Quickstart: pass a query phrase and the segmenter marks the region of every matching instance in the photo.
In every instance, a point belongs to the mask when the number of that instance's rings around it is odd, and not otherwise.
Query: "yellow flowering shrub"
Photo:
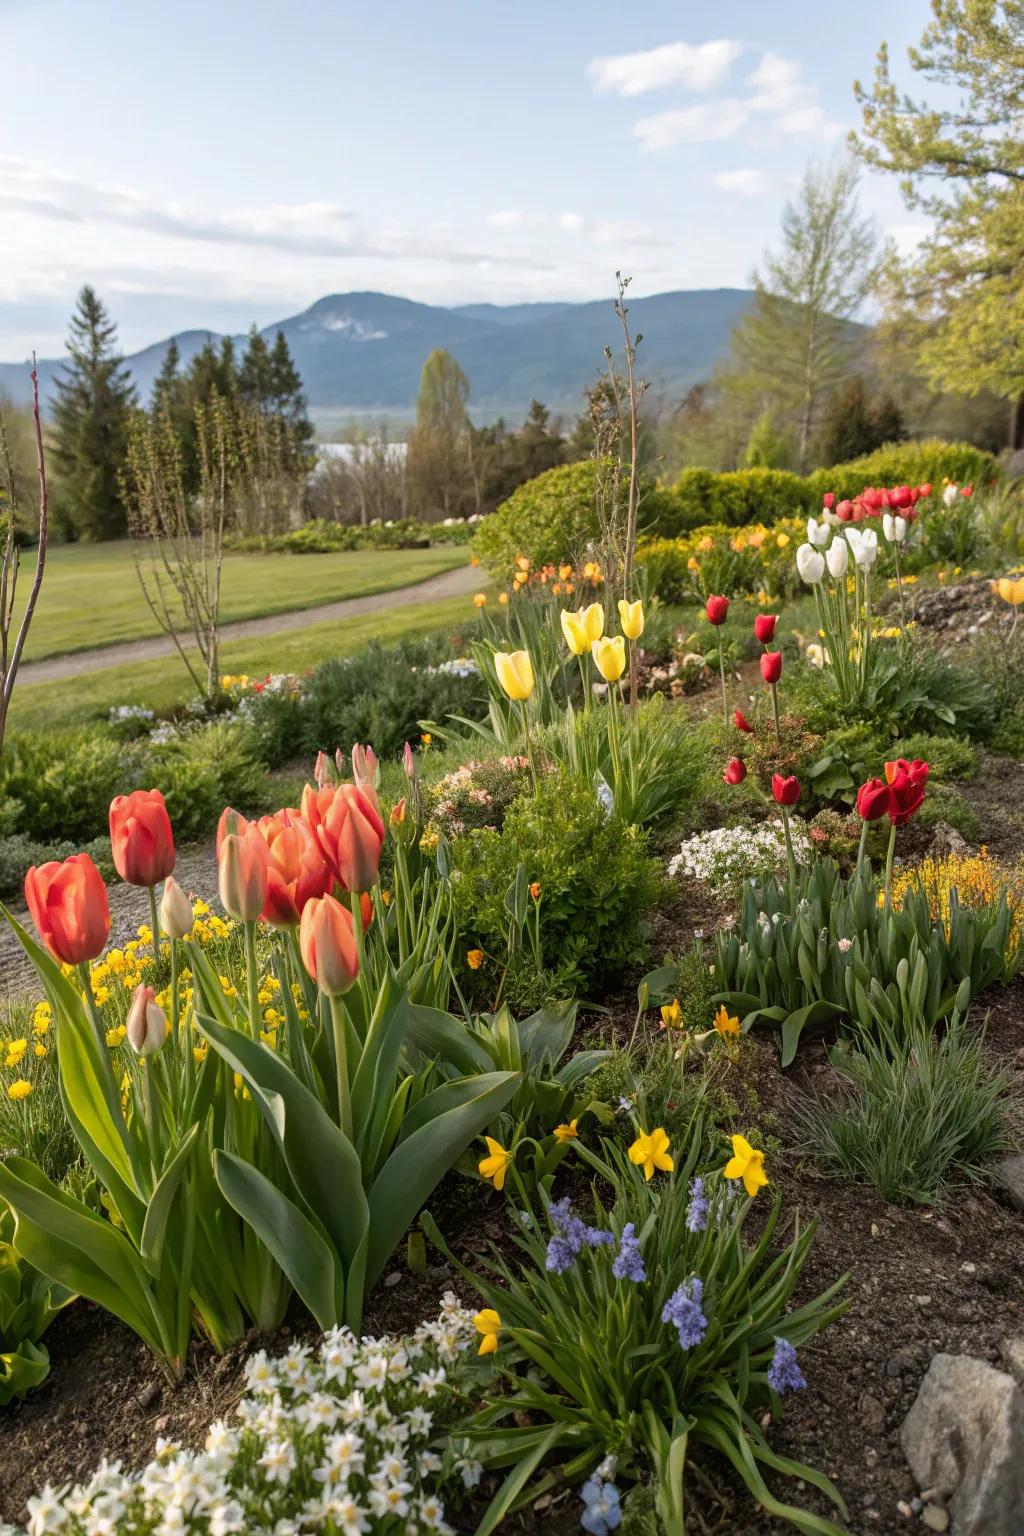
[[[976,854],[950,854],[943,858],[926,858],[914,867],[897,873],[893,882],[893,904],[899,909],[910,890],[920,890],[928,897],[933,919],[941,921],[948,935],[951,895],[955,889],[961,907],[975,909],[997,902],[1005,891],[1013,916],[1008,952],[1013,952],[1024,939],[1024,860],[1013,867],[1004,866],[994,859],[986,847],[982,847]]]
[[[795,549],[805,536],[804,520],[789,516],[770,526],[755,524],[741,529],[721,524],[703,526],[674,539],[644,539],[638,547],[637,562],[646,569],[650,587],[666,603],[705,598],[714,591],[735,596],[748,594],[764,604],[796,590],[799,584],[794,558]]]

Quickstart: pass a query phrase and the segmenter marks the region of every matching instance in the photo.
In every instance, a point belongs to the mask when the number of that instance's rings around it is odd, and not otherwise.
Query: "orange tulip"
[[[218,876],[220,899],[226,911],[241,922],[254,922],[260,917],[267,899],[268,883],[268,854],[266,844],[255,826],[247,823],[243,832],[228,832],[220,841],[218,849]]]
[[[24,888],[25,899],[40,939],[56,960],[73,966],[94,959],[102,952],[110,931],[110,918],[106,887],[94,863],[86,853],[70,856],[62,862],[52,862],[27,870]]]
[[[175,863],[175,852],[172,830],[163,795],[158,789],[135,791],[128,795],[114,797],[109,809],[109,825],[113,862],[118,873],[124,882],[143,887],[152,887],[172,874]]]
[[[299,932],[300,951],[307,970],[322,992],[331,997],[340,995],[351,987],[359,974],[359,961],[352,913],[330,894],[310,900],[303,909]]]
[[[385,828],[376,793],[371,784],[325,786],[318,791],[307,785],[303,793],[301,814],[313,833],[335,879],[348,891],[366,891],[376,881]]]
[[[262,817],[255,825],[267,848],[267,876],[266,895],[261,915],[272,926],[287,927],[297,925],[307,902],[326,893],[332,882],[331,871],[310,828],[296,811],[283,810],[273,815]]]

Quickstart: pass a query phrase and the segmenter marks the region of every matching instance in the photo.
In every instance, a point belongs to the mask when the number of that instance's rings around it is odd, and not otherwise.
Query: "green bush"
[[[186,733],[155,749],[147,766],[152,783],[163,791],[175,836],[181,842],[211,836],[221,811],[227,803],[244,812],[264,808],[267,789],[266,771],[260,759],[258,735],[248,726],[218,721],[202,729]]]
[[[722,524],[732,528],[754,523],[771,524],[786,516],[805,516],[819,509],[821,502],[820,494],[798,475],[779,469],[755,468],[719,473],[692,467],[684,471],[671,490],[671,501],[660,517],[656,532],[664,536],[673,536],[710,524]]]
[[[977,488],[997,479],[999,472],[997,462],[991,454],[965,443],[951,443],[936,438],[889,445],[856,459],[812,472],[806,481],[818,506],[825,493],[832,492],[840,499],[854,497],[867,486],[884,487],[930,483],[938,495],[946,478],[960,485],[969,484]]]
[[[527,555],[535,566],[578,559],[598,534],[595,463],[589,460],[553,468],[518,487],[508,499],[480,524],[472,547],[492,576],[509,579],[519,556]]]
[[[425,523],[415,519],[402,519],[386,523],[374,522],[364,526],[312,519],[300,527],[281,534],[235,537],[229,541],[231,548],[244,552],[314,554],[363,549],[398,549],[468,543],[474,536],[476,524],[461,520],[445,523]]]
[[[456,914],[465,949],[481,948],[489,958],[486,966],[467,977],[493,994],[498,974],[493,967],[505,965],[510,918],[505,899],[522,864],[529,882],[540,885],[540,931],[544,965],[566,985],[586,990],[633,967],[643,954],[648,931],[645,915],[662,889],[658,867],[648,855],[645,835],[608,815],[592,789],[564,772],[543,778],[535,795],[512,803],[500,833],[478,829],[455,841],[451,857]],[[513,1007],[517,1001],[506,985],[505,997]]]
[[[87,842],[64,840],[53,842],[40,841],[17,833],[0,839],[0,900],[22,895],[25,875],[30,867],[63,860],[78,852],[88,852],[103,878],[111,881],[115,874],[111,853],[109,837],[102,836]]]
[[[145,754],[137,743],[123,744],[106,730],[83,726],[75,730],[17,733],[7,741],[0,769],[0,795],[7,804],[2,815],[5,826],[28,838],[43,842],[88,840],[103,834],[107,829],[109,804],[113,796],[141,786],[144,773]]]

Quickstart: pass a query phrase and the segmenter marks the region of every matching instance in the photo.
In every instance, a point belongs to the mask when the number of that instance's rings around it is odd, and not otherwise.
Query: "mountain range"
[[[577,411],[584,391],[604,364],[604,347],[621,348],[621,331],[610,301],[434,306],[376,292],[356,292],[323,297],[303,312],[266,327],[262,334],[270,339],[283,330],[303,381],[313,416],[322,422],[349,413],[408,414],[414,404],[423,362],[432,348],[445,348],[455,356],[470,382],[470,406],[476,417],[520,416],[537,397],[554,409]],[[652,387],[672,395],[707,377],[727,350],[730,331],[751,297],[747,290],[725,288],[672,292],[629,300],[629,320],[635,334],[641,332],[640,371]],[[147,400],[169,344],[169,337],[125,358],[142,399]],[[19,402],[27,397],[29,371],[24,363],[0,363],[0,389]],[[216,333],[190,329],[175,337],[184,364]],[[50,400],[61,358],[38,363],[43,402]]]

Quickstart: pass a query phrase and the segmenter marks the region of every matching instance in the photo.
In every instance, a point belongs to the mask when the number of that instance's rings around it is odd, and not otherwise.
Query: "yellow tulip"
[[[488,1155],[478,1161],[478,1170],[482,1178],[493,1183],[494,1188],[499,1192],[503,1191],[507,1170],[514,1159],[512,1153],[491,1137],[485,1135],[484,1140],[488,1149]]]
[[[476,1314],[473,1319],[475,1328],[483,1336],[478,1352],[480,1356],[495,1353],[498,1348],[498,1334],[501,1327],[500,1315],[494,1309],[486,1308]]]
[[[604,610],[601,604],[595,602],[586,607],[579,610],[576,617],[586,632],[588,640],[591,644],[601,638],[604,632],[605,622]]]
[[[573,573],[573,567],[569,564],[563,564],[559,566],[559,574],[560,578],[563,582],[569,580]]]
[[[629,639],[634,641],[639,639],[643,632],[645,622],[642,601],[629,602],[622,598],[618,603],[618,608],[623,634]]]
[[[595,664],[602,677],[610,684],[618,681],[625,669],[626,663],[625,641],[621,635],[595,640],[591,647],[591,653]]]
[[[481,608],[487,605],[487,598],[486,594],[482,592],[479,592],[474,595],[473,602],[476,607]]]
[[[628,1149],[628,1156],[631,1162],[643,1168],[645,1180],[649,1181],[656,1169],[667,1172],[672,1171],[674,1165],[673,1160],[668,1154],[670,1140],[664,1129],[659,1127],[649,1133],[640,1132],[637,1139]]]
[[[562,610],[560,615],[562,632],[566,642],[572,654],[579,656],[586,653],[590,647],[590,639],[578,613],[574,613],[569,610]]]
[[[994,589],[1001,599],[1016,607],[1024,602],[1024,578],[1013,580],[1005,576],[994,583]]]
[[[721,1004],[714,1018],[714,1028],[721,1035],[740,1035],[740,1022],[738,1016],[730,1016],[724,1004]]]
[[[498,681],[509,698],[517,702],[525,702],[530,696],[534,687],[534,677],[530,655],[526,650],[511,653],[494,652],[494,663]]]
[[[662,1028],[680,1027],[682,1019],[682,1010],[678,998],[674,998],[670,1004],[662,1005],[660,1010],[662,1022]]]
[[[768,1180],[764,1170],[764,1153],[753,1148],[742,1135],[735,1135],[731,1138],[734,1155],[724,1168],[724,1176],[729,1180],[741,1179],[749,1197],[755,1197],[759,1189],[767,1184]]]

